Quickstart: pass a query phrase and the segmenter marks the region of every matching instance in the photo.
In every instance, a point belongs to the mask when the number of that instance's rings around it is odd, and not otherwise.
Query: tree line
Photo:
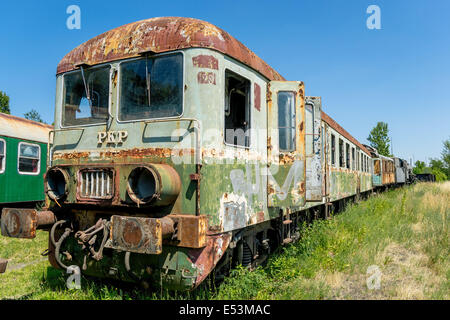
[[[436,175],[436,181],[444,181],[450,179],[450,138],[443,142],[443,149],[441,153],[441,158],[431,159],[428,167],[424,161],[416,161],[414,165],[413,172],[415,174],[419,174],[430,173]],[[390,142],[388,124],[384,122],[378,122],[376,126],[371,131],[367,139],[372,147],[376,148],[380,154],[389,157],[393,156],[390,152]]]

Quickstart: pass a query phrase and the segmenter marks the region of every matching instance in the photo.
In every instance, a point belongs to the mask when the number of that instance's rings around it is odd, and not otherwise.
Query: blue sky
[[[103,32],[127,23],[158,16],[181,16],[202,19],[221,27],[246,45],[287,79],[304,81],[307,95],[322,96],[324,110],[364,144],[370,130],[380,120],[388,123],[395,154],[406,159],[423,160],[440,157],[443,140],[450,138],[450,26],[450,0],[421,1],[405,0],[343,0],[249,1],[177,1],[64,1],[53,1],[1,1],[0,9],[0,89],[9,95],[12,114],[21,116],[32,108],[37,109],[47,123],[53,122],[56,66],[65,54],[78,45]],[[381,7],[381,30],[370,30],[366,27],[367,7],[373,4]],[[67,7],[74,4],[81,8],[81,30],[70,30],[66,28]]]

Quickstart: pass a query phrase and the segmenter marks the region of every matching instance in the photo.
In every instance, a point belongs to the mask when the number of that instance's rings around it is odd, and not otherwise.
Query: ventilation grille
[[[109,169],[91,169],[87,170],[84,170],[79,173],[80,178],[79,193],[82,198],[99,199],[107,199],[112,198],[113,194],[113,171]]]

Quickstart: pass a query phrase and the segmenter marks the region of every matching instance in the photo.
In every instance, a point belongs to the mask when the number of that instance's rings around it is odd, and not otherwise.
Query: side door
[[[268,207],[276,207],[303,206],[305,202],[305,193],[306,189],[305,178],[305,125],[304,86],[303,82],[295,81],[272,81],[268,84],[267,91],[268,120],[267,127],[267,144],[268,168],[267,173]]]
[[[305,122],[306,126],[305,139],[306,173],[306,201],[313,202],[322,201],[323,192],[322,191],[322,157],[321,124],[321,97],[306,97],[305,104]]]

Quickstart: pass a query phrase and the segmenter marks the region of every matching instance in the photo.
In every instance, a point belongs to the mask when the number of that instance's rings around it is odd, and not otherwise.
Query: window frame
[[[5,173],[6,169],[6,155],[7,153],[6,140],[2,138],[0,138],[0,142],[1,140],[3,143],[4,148],[3,159],[1,160],[2,164],[0,171],[0,175],[1,174]]]
[[[296,152],[297,150],[297,134],[296,130],[297,124],[297,117],[296,102],[297,104],[296,97],[296,92],[293,91],[281,90],[279,91],[278,91],[276,96],[277,100],[277,107],[278,105],[277,111],[279,112],[278,97],[279,93],[289,93],[293,95],[294,101],[294,108],[293,106],[294,114],[294,127],[280,127],[279,124],[279,113],[278,114],[277,112],[278,118],[277,122],[278,136],[278,144],[279,152],[281,153],[285,153]],[[281,149],[280,144],[280,129],[293,129],[294,133],[294,138],[293,149],[291,150],[285,149]],[[314,118],[313,111],[312,113],[312,114]],[[305,144],[306,142],[306,137],[305,139]],[[305,107],[306,109],[306,105],[305,103]],[[314,106],[310,104],[312,107]]]
[[[20,141],[18,145],[17,162],[17,171],[19,175],[38,175],[40,174],[41,164],[41,146],[38,144],[21,141]],[[38,169],[37,172],[21,172],[19,168],[21,155],[20,154],[20,149],[21,145],[37,146],[38,148],[39,153],[38,156],[38,166],[37,164]],[[23,158],[33,159],[35,158],[32,158],[25,157]]]
[[[119,123],[129,123],[145,121],[149,121],[171,119],[180,119],[184,116],[185,110],[185,99],[186,77],[186,64],[185,53],[179,50],[177,51],[169,52],[152,55],[151,58],[155,58],[167,55],[182,54],[182,60],[183,64],[182,69],[182,88],[183,86],[182,95],[182,107],[181,114],[177,116],[157,118],[151,118],[127,120],[120,120],[119,116],[120,106],[120,101],[121,79],[121,64],[131,62],[137,60],[145,59],[145,55],[138,57],[128,59],[120,60],[115,69],[117,72],[117,77],[116,96],[115,103],[116,101],[115,114],[115,120]]]
[[[338,146],[339,164],[339,168],[345,168],[346,164],[345,163],[345,149],[344,140],[340,138],[338,140]]]
[[[334,134],[332,132],[331,134],[330,142],[331,160],[331,166],[336,167],[337,167],[336,162],[336,138]]]
[[[65,76],[77,72],[81,72],[80,68],[62,74],[61,81],[62,81],[61,86],[61,98],[59,106],[60,110],[59,123],[60,128],[71,128],[86,127],[102,125],[108,124],[109,118],[111,114],[112,98],[112,76],[114,68],[112,63],[105,63],[89,67],[89,71],[94,69],[103,67],[108,66],[110,67],[109,77],[108,108],[108,118],[105,122],[101,122],[93,124],[76,125],[64,126],[63,123],[64,110],[65,88],[65,82],[64,80]]]
[[[355,147],[351,146],[351,168],[354,172],[356,169],[355,161],[356,153]]]
[[[222,123],[223,141],[224,145],[236,148],[250,149],[252,146],[252,121],[253,115],[252,117],[253,102],[252,90],[254,82],[247,77],[236,71],[226,67],[223,72],[224,76],[223,81],[223,88],[224,92],[223,99],[223,103],[222,109],[223,115],[222,119],[223,119]],[[225,93],[226,95],[227,76],[227,72],[234,74],[248,81],[250,85],[249,86],[248,101],[249,117],[248,140],[249,142],[247,146],[243,145],[231,144],[226,141],[226,121],[225,108],[226,100]]]

